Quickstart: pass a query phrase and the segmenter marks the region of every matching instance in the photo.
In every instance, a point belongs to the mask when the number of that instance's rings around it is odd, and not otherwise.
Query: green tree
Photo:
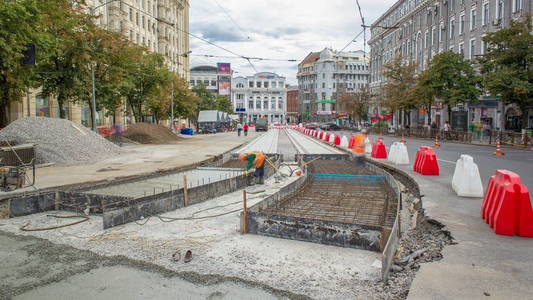
[[[414,94],[414,87],[416,84],[416,71],[417,65],[413,63],[404,61],[401,56],[398,56],[390,62],[384,65],[383,75],[386,79],[386,83],[384,86],[384,98],[383,105],[388,108],[393,113],[396,111],[400,111],[401,116],[406,111],[416,108],[416,98]]]
[[[358,91],[354,93],[344,93],[339,96],[338,103],[338,109],[346,111],[352,120],[363,121],[367,119],[367,117],[371,95],[370,91],[367,85],[366,85]]]
[[[151,97],[157,97],[162,84],[167,80],[168,72],[164,64],[164,60],[161,55],[144,51],[133,64],[127,73],[127,78],[121,88],[121,93],[125,98],[134,115],[135,121],[140,122],[145,111],[147,101],[152,101]]]
[[[65,118],[65,107],[69,102],[80,100],[83,96],[83,92],[80,87],[89,73],[88,69],[91,64],[91,51],[87,37],[97,29],[91,16],[81,13],[77,8],[77,3],[66,0],[60,0],[52,2],[44,0],[40,2],[41,13],[43,17],[43,30],[48,34],[48,42],[45,56],[38,66],[39,76],[39,82],[42,87],[42,96],[55,96],[58,104],[60,118]]]
[[[232,104],[229,98],[229,96],[217,95],[215,100],[216,102],[216,106],[218,111],[220,111],[228,113],[233,113],[233,109]]]
[[[434,93],[443,103],[447,105],[448,117],[451,120],[451,109],[458,104],[468,101],[476,102],[481,94],[480,83],[480,79],[474,69],[470,60],[466,60],[463,54],[448,51],[438,54],[433,57],[427,69],[428,73],[427,75]]]
[[[532,36],[533,29],[531,17],[523,22],[512,21],[511,26],[492,33],[488,33],[483,39],[488,45],[485,55],[479,59],[481,66],[481,73],[484,86],[493,96],[501,96],[502,101],[506,104],[514,103],[519,107],[522,113],[522,118],[521,125],[523,129],[527,127],[528,116],[527,112],[529,107],[533,105],[533,34]]]
[[[21,65],[21,59],[28,43],[37,43],[37,33],[40,20],[37,6],[35,1],[10,1],[0,0],[0,107],[0,126],[3,127],[7,125],[9,104],[13,101],[20,101],[23,94],[31,84],[31,80],[34,71],[32,67]]]
[[[432,107],[435,101],[435,90],[432,85],[432,82],[429,71],[427,69],[419,74],[417,78],[417,82],[413,90],[414,96],[416,100],[417,105],[424,107],[428,116],[428,125],[430,125],[432,120],[431,117],[431,113]]]

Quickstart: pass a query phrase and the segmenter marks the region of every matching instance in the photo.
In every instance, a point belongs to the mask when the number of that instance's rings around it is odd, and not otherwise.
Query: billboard
[[[219,76],[218,79],[219,91],[219,95],[230,95],[231,91],[231,77],[229,76]]]
[[[219,74],[226,74],[230,75],[231,73],[231,64],[229,63],[217,63],[218,73]]]

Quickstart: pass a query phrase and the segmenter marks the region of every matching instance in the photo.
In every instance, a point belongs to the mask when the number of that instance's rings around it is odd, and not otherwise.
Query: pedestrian
[[[243,129],[243,127],[241,123],[239,122],[236,127],[237,133],[238,131],[238,136],[241,136],[241,132]]]
[[[243,127],[245,137],[246,136],[247,136],[249,128],[249,126],[246,122]]]
[[[446,121],[444,125],[444,133],[445,139],[450,139],[450,135],[451,127],[449,123],[449,121]]]
[[[245,176],[248,176],[249,170],[253,167],[255,167],[254,175],[253,180],[249,180],[248,185],[260,184],[264,184],[264,168],[266,157],[265,153],[259,152],[251,152],[249,153],[240,153],[239,158],[248,162],[246,167]]]
[[[354,154],[355,152],[356,162],[359,167],[364,167],[365,161],[365,141],[367,137],[367,131],[366,129],[362,129],[360,133],[358,133],[354,136],[353,149]]]

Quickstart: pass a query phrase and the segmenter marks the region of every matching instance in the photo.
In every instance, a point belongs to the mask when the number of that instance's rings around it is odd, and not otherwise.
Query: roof
[[[310,52],[307,57],[300,63],[300,65],[305,64],[311,64],[317,61],[320,57],[320,52]]]
[[[215,110],[206,110],[202,111],[199,111],[198,120],[198,122],[219,122],[220,120],[219,112]]]

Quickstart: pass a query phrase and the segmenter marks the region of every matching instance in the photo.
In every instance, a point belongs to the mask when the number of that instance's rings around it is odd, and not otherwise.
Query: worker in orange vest
[[[240,153],[239,158],[248,162],[246,167],[245,176],[248,176],[249,171],[252,167],[255,167],[254,176],[255,182],[250,180],[249,184],[252,185],[256,183],[259,184],[264,184],[264,168],[266,157],[265,153],[257,152],[251,152],[247,153]]]
[[[366,129],[364,129],[359,133],[354,136],[353,148],[353,152],[355,153],[356,158],[356,162],[361,165],[365,163],[365,141],[367,137],[366,133],[367,133]]]

